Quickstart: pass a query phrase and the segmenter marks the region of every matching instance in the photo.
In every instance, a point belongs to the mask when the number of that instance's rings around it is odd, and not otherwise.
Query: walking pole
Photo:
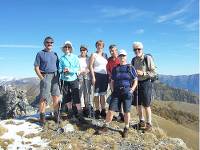
[[[61,96],[59,103],[58,115],[57,118],[58,118],[57,121],[57,133],[61,134],[62,133],[64,132],[64,129],[60,127],[60,114],[62,102],[63,94],[64,80],[62,80],[62,85],[61,85],[59,80],[59,85]]]

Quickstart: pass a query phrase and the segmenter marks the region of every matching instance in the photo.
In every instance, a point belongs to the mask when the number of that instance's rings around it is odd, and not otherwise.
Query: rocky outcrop
[[[0,86],[0,119],[5,119],[10,118],[21,117],[19,116],[29,115],[35,113],[34,108],[30,106],[26,97],[26,91],[21,90],[16,88],[14,88],[11,86],[8,87],[4,86]]]

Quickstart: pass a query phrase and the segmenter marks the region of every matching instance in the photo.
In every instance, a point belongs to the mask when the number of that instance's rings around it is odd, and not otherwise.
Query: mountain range
[[[178,88],[182,89],[187,90],[194,93],[199,95],[199,74],[193,74],[191,75],[182,75],[178,76],[166,75],[159,75],[159,81],[166,84],[167,85],[174,88]]]

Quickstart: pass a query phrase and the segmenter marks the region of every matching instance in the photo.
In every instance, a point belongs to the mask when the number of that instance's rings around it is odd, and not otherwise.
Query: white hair
[[[133,47],[137,46],[136,45],[143,49],[143,45],[142,42],[133,42]]]

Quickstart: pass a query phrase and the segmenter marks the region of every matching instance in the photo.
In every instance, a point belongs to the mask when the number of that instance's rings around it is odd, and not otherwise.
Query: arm
[[[91,73],[92,79],[92,83],[94,86],[96,79],[95,78],[93,66],[94,65],[94,61],[95,57],[93,53],[90,58],[89,68]]]
[[[130,91],[131,89],[131,93],[134,92],[138,84],[137,72],[136,71],[134,67],[130,67],[132,68],[131,71],[132,76],[133,80],[132,85]]]
[[[40,70],[39,67],[40,66],[35,66],[35,68],[34,69],[37,75],[40,79],[40,80],[44,79],[43,75],[42,75]]]
[[[154,77],[156,74],[156,66],[155,65],[152,57],[147,57],[147,60],[149,63],[148,62],[149,66],[146,66],[150,69],[148,70],[145,72],[144,71],[144,76],[150,77]]]
[[[111,92],[115,91],[114,90],[114,80],[111,80],[110,85]]]

